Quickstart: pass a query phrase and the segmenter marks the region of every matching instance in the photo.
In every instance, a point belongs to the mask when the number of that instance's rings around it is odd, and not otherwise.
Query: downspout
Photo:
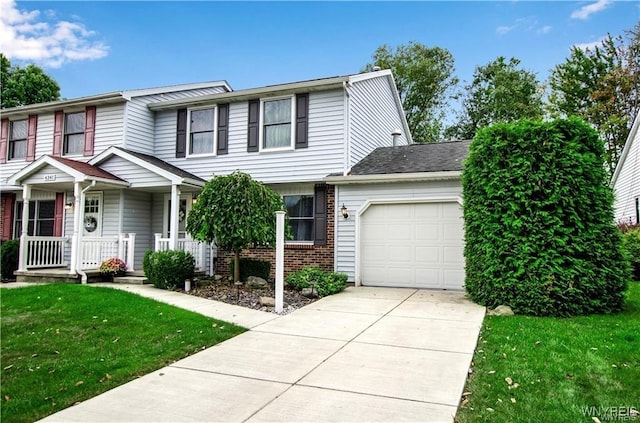
[[[87,284],[87,274],[81,269],[80,251],[82,247],[82,236],[83,232],[82,228],[79,228],[78,233],[77,251],[74,252],[78,258],[76,261],[77,265],[75,270],[77,274],[81,275],[81,284]],[[96,185],[96,181],[94,179],[90,184],[82,190],[80,194],[80,205],[79,209],[83,209],[85,201],[85,193]],[[82,213],[84,211],[77,210],[78,213]]]

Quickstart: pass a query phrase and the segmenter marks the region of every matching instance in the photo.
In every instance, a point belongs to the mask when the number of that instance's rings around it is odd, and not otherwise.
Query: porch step
[[[113,283],[120,284],[134,284],[141,285],[146,284],[148,283],[148,279],[146,277],[142,276],[125,276],[121,277],[114,277],[113,279]]]

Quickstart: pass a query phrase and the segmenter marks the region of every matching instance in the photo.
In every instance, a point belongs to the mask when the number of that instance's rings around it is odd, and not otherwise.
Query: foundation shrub
[[[336,294],[344,290],[347,284],[348,277],[345,273],[326,272],[317,267],[309,267],[291,274],[286,279],[287,285],[299,291],[305,288],[313,288],[320,297]]]
[[[503,304],[511,306],[517,314],[560,316],[616,312],[622,309],[629,274],[621,243],[621,238],[613,220],[613,195],[604,163],[604,145],[594,130],[581,120],[571,118],[546,122],[525,120],[513,123],[495,125],[478,131],[470,147],[469,155],[464,165],[463,178],[466,274],[465,289],[473,301],[491,308]]]
[[[0,276],[2,279],[13,278],[14,271],[18,269],[19,249],[19,240],[16,239],[12,240],[3,241],[0,247]]]
[[[143,261],[143,269],[146,277],[157,288],[173,290],[174,289],[184,289],[184,282],[188,279],[193,279],[195,268],[195,259],[189,252],[174,250],[161,251],[155,252],[148,250],[145,254]]]

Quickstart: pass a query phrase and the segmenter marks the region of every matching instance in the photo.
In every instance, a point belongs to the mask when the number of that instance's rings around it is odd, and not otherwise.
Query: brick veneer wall
[[[334,222],[335,200],[335,187],[331,185],[327,185],[327,240],[326,245],[322,246],[308,245],[285,245],[284,257],[285,267],[284,272],[285,278],[289,274],[307,267],[319,267],[326,271],[332,272],[334,269]],[[275,248],[260,247],[244,250],[241,254],[241,258],[255,258],[263,260],[269,260],[271,263],[271,273],[270,278],[275,280]],[[233,258],[233,254],[225,251],[219,250],[216,268],[216,274],[229,275],[229,265]]]

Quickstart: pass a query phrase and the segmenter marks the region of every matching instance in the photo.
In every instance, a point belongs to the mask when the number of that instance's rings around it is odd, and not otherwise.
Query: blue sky
[[[457,77],[469,81],[476,66],[485,64],[500,56],[519,58],[524,67],[535,72],[543,81],[551,68],[568,57],[570,46],[597,44],[608,32],[615,35],[632,28],[640,19],[640,2],[601,0],[580,1],[404,2],[160,2],[56,2],[0,0],[0,50],[16,64],[36,63],[59,82],[64,99],[128,89],[153,87],[184,83],[225,80],[235,89],[239,89],[355,73],[370,61],[374,50],[384,43],[392,47],[412,41],[448,49],[454,56]]]

